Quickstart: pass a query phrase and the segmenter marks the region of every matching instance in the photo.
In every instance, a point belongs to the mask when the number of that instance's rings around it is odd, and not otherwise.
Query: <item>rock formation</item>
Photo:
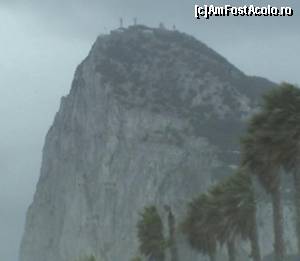
[[[40,177],[33,202],[29,208],[20,253],[20,261],[72,261],[85,254],[95,254],[105,261],[129,261],[137,252],[136,224],[139,213],[145,205],[156,204],[165,222],[168,222],[168,213],[163,206],[170,206],[178,225],[182,218],[189,200],[205,190],[218,179],[232,173],[239,160],[239,137],[245,126],[245,120],[256,110],[260,95],[275,84],[261,78],[247,76],[214,51],[191,36],[175,31],[149,28],[144,26],[133,26],[112,31],[109,35],[99,36],[87,57],[77,68],[70,93],[61,99],[61,106],[47,135],[45,143]],[[177,243],[180,260],[189,261],[204,260],[187,246],[183,237],[178,234]]]

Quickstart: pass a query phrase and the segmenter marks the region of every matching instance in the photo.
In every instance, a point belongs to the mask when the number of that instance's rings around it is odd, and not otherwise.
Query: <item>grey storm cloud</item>
[[[204,33],[214,33],[220,37],[224,34],[233,34],[235,39],[246,35],[263,36],[282,34],[287,35],[296,33],[300,22],[300,16],[297,14],[300,9],[300,2],[296,0],[288,0],[283,2],[278,0],[235,1],[231,0],[200,1],[164,0],[166,1],[154,0],[150,1],[140,0],[129,0],[125,1],[115,0],[92,0],[86,1],[80,0],[70,1],[72,0],[58,1],[59,0],[47,1],[29,0],[20,2],[15,0],[4,2],[4,5],[17,11],[32,13],[37,22],[42,22],[53,30],[68,35],[74,35],[77,37],[90,37],[105,30],[105,28],[112,28],[118,26],[118,21],[119,17],[123,17],[126,25],[132,24],[134,17],[137,17],[140,23],[156,26],[160,22],[165,22],[167,26],[177,25],[179,29],[193,33],[201,31]],[[268,17],[256,18],[251,17],[247,18],[243,17],[217,18],[211,18],[210,21],[197,21],[193,18],[194,6],[196,4],[200,5],[205,4],[225,5],[226,4],[237,5],[254,4],[260,6],[264,6],[268,4],[275,6],[292,6],[295,10],[295,14],[293,17],[281,18],[276,17],[272,18]]]
[[[157,27],[160,22],[164,22],[167,28],[172,28],[173,24],[181,31],[191,34],[214,49],[247,74],[263,76],[277,82],[286,81],[300,84],[299,63],[300,43],[300,0],[289,0],[222,1],[160,0],[52,0],[0,0],[0,116],[1,120],[0,141],[0,260],[16,261],[25,218],[25,212],[32,199],[39,173],[43,140],[58,108],[60,97],[68,93],[75,68],[87,54],[98,34],[106,33],[119,26],[119,18],[123,16],[125,26],[133,24],[133,18],[137,17],[139,23]],[[213,17],[209,20],[194,20],[194,4],[200,5],[205,3],[219,5],[229,4],[234,5],[254,4],[260,6],[270,4],[276,6],[292,6],[295,12],[293,17],[246,17]]]
[[[274,76],[266,71],[276,71],[276,68],[269,69],[268,67],[274,67],[278,61],[282,61],[281,65],[285,67],[279,69],[284,73],[287,69],[285,63],[289,60],[295,66],[295,57],[290,60],[291,56],[300,49],[297,44],[300,40],[300,32],[299,28],[300,20],[300,2],[296,0],[288,0],[283,2],[279,0],[263,0],[249,1],[227,0],[197,1],[167,0],[163,1],[157,0],[148,1],[142,0],[129,0],[125,1],[115,0],[91,0],[87,2],[82,0],[48,1],[29,0],[21,3],[16,1],[8,2],[7,7],[31,16],[40,27],[47,33],[75,41],[84,41],[93,42],[97,34],[106,33],[119,26],[119,18],[123,17],[125,26],[133,24],[133,20],[136,16],[139,23],[157,27],[160,22],[164,22],[167,28],[172,28],[173,24],[180,30],[193,35],[213,48],[243,70],[250,73],[272,78],[276,81],[300,81],[294,78],[289,79],[274,72]],[[279,7],[283,5],[290,6],[294,9],[294,17],[213,17],[208,20],[194,20],[194,4],[200,5],[205,4],[223,5],[227,4],[236,5],[254,4],[258,6],[265,6],[269,4]],[[243,65],[249,57],[253,66]],[[262,68],[259,72],[255,73],[255,68]],[[261,60],[261,66],[256,66]]]

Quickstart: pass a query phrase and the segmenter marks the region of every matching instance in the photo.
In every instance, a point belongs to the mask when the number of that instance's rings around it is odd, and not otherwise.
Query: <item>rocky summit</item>
[[[221,178],[232,173],[239,161],[239,139],[248,118],[257,108],[261,94],[276,84],[262,78],[247,76],[214,51],[193,37],[186,34],[161,28],[154,29],[143,26],[116,29],[108,35],[99,36],[89,54],[76,70],[70,93],[62,98],[59,110],[45,140],[41,171],[33,202],[28,210],[24,234],[20,251],[20,261],[72,261],[85,254],[94,254],[104,261],[128,261],[138,253],[138,244],[136,226],[140,211],[147,205],[156,205],[164,222],[168,222],[166,206],[173,211],[176,224],[180,224],[190,200]],[[189,248],[184,237],[178,232],[176,237],[180,261],[207,260]],[[272,249],[272,243],[268,233],[264,233],[267,237],[263,250],[267,255]]]

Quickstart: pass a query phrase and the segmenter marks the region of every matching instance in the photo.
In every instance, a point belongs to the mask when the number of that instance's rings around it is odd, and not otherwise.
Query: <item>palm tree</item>
[[[218,238],[222,244],[226,243],[227,245],[229,260],[235,261],[236,259],[234,244],[236,238],[240,237],[245,240],[251,240],[252,257],[254,261],[261,261],[256,221],[256,204],[254,196],[254,192],[251,179],[241,168],[235,174],[227,178],[222,182],[215,186],[210,192],[214,199],[219,210],[221,219],[219,222],[218,234]]]
[[[166,242],[164,238],[163,231],[163,225],[161,219],[155,206],[148,206],[150,207],[145,207],[143,211],[140,215],[140,219],[137,224],[139,243],[140,241],[140,252],[144,255],[150,260],[159,261],[165,261],[165,254]]]
[[[246,134],[242,141],[242,165],[251,171],[251,173],[257,176],[262,185],[271,196],[273,209],[273,222],[275,242],[274,243],[276,261],[284,261],[285,257],[285,249],[283,227],[283,211],[281,191],[281,180],[280,171],[284,160],[282,150],[283,144],[285,147],[283,132],[278,132],[278,129],[283,127],[280,123],[282,119],[278,118],[278,112],[268,110],[267,95],[264,98],[265,103],[264,103],[261,111],[253,116],[251,120]]]
[[[216,261],[216,253],[217,245],[216,232],[216,228],[213,224],[213,222],[208,222],[209,220],[212,221],[215,217],[214,215],[210,215],[217,210],[211,204],[211,200],[207,194],[203,194],[192,201],[189,205],[187,216],[181,226],[183,233],[187,236],[188,242],[192,248],[196,250],[205,255],[209,255],[210,261]]]
[[[187,216],[182,226],[184,232],[188,237],[189,244],[195,249],[204,254],[209,255],[211,260],[215,260],[216,247],[218,242],[222,246],[226,244],[228,253],[229,261],[236,261],[236,254],[235,243],[237,236],[245,240],[251,240],[252,257],[254,261],[261,261],[256,221],[256,203],[254,197],[254,192],[250,176],[248,176],[241,168],[237,173],[227,178],[215,186],[207,193],[195,199],[190,203]]]
[[[178,252],[176,240],[176,222],[175,217],[170,206],[166,205],[165,204],[165,209],[168,214],[168,220],[169,234],[168,245],[170,252],[170,256],[171,256],[170,260],[173,261],[178,261]]]
[[[83,261],[93,261],[100,260],[93,255],[90,255],[88,256],[82,257],[78,260]]]
[[[229,261],[236,261],[236,254],[235,241],[236,235],[233,231],[229,226],[230,216],[224,216],[232,213],[232,215],[235,210],[232,209],[228,211],[230,208],[228,200],[226,203],[225,196],[229,200],[228,193],[228,189],[226,192],[226,186],[229,180],[225,179],[227,180],[222,182],[212,187],[208,194],[212,197],[211,203],[214,207],[216,213],[217,210],[217,214],[214,215],[214,219],[208,219],[215,227],[216,238],[221,246],[226,245],[228,254]]]
[[[283,166],[287,172],[291,172],[293,174],[295,189],[296,226],[297,237],[298,241],[298,252],[300,255],[300,159],[299,161],[300,153],[299,147],[300,135],[300,89],[290,84],[284,83],[278,88],[271,91],[264,96],[264,109],[270,116],[270,125],[272,125],[274,132],[273,140],[277,143],[277,147],[279,147],[277,158]]]

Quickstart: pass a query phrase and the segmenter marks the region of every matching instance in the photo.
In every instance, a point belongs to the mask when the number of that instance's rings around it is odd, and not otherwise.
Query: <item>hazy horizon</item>
[[[265,77],[277,83],[284,81],[300,84],[299,64],[300,44],[299,15],[300,1],[285,1],[284,5],[291,5],[295,11],[294,17],[248,18],[221,17],[198,21],[193,18],[194,1],[183,2],[178,0],[164,2],[131,0],[126,3],[118,0],[104,1],[91,0],[88,5],[84,0],[46,1],[29,0],[24,3],[15,0],[7,1],[0,0],[0,58],[0,109],[2,124],[0,135],[0,171],[1,175],[0,192],[0,260],[16,261],[25,220],[25,213],[32,200],[39,174],[44,138],[59,107],[60,98],[68,93],[76,66],[85,58],[98,35],[108,33],[119,26],[119,18],[123,16],[125,27],[132,24],[135,16],[139,23],[155,27],[162,21],[170,30],[174,23],[178,30],[193,35],[223,56],[231,63],[247,74]],[[216,4],[238,3],[240,1],[205,1]],[[282,6],[282,1],[270,1],[273,5]],[[254,1],[258,5],[263,5],[264,1]],[[249,0],[242,3],[254,3]]]

